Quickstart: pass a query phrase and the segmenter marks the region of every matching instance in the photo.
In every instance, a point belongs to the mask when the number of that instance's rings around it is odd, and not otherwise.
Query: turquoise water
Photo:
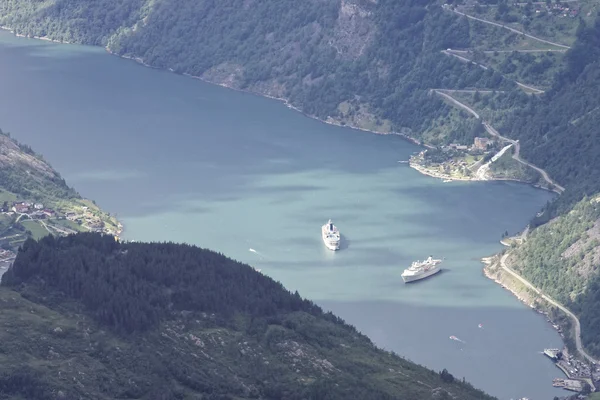
[[[527,395],[531,400],[548,399],[563,393],[551,387],[551,381],[561,373],[539,353],[546,347],[561,345],[559,336],[543,319],[483,275],[480,258],[500,250],[499,238],[505,230],[516,234],[552,195],[515,182],[447,183],[421,175],[401,162],[420,149],[396,136],[381,136],[324,124],[305,117],[275,101],[214,86],[110,56],[100,49],[21,39],[2,32],[0,42],[0,127],[39,152],[83,195],[93,199],[125,223],[125,239],[188,242],[213,249],[251,265],[344,318],[382,346],[436,370],[444,369],[505,400]],[[425,281],[405,286],[399,275],[408,264],[429,255],[446,258],[443,273]],[[331,217],[344,235],[341,251],[327,251],[320,238],[320,227]],[[459,337],[464,343],[449,340],[450,334]]]

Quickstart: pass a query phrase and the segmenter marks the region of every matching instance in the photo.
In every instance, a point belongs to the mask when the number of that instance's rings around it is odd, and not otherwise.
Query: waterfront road
[[[579,319],[569,310],[561,304],[543,293],[528,281],[506,265],[506,260],[512,252],[509,251],[501,257],[500,262],[501,267],[529,288],[538,294],[542,298],[550,304],[558,308],[571,318],[573,320],[575,328],[575,342],[577,350],[584,358],[591,362],[598,363],[599,361],[595,359],[587,353],[585,351],[582,345],[581,338],[581,328]]]

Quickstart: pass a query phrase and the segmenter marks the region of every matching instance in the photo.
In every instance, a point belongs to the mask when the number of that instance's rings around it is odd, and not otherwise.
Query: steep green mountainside
[[[291,104],[312,115],[372,130],[409,132],[418,139],[430,128],[432,119],[451,123],[450,109],[439,99],[429,93],[430,88],[451,88],[482,87],[508,90],[516,85],[493,71],[475,67],[467,68],[457,59],[443,55],[440,51],[450,47],[470,47],[470,22],[444,10],[432,0],[354,0],[308,1],[280,0],[256,1],[249,0],[195,1],[154,0],[150,1],[128,0],[54,0],[43,2],[23,0],[6,0],[0,6],[0,23],[21,34],[50,37],[54,39],[107,46],[113,53],[139,59],[150,65],[200,77],[213,82],[289,100]]]
[[[526,159],[543,168],[567,189],[552,210],[543,217],[542,222],[561,212],[566,211],[584,195],[592,195],[600,190],[600,144],[598,127],[600,123],[600,94],[597,89],[600,85],[600,19],[590,26],[581,26],[578,35],[578,40],[566,56],[567,67],[561,72],[554,87],[540,99],[530,96],[526,98],[514,96],[498,102],[501,107],[508,103],[514,111],[502,119],[499,128],[511,137],[521,139],[523,155]]]
[[[593,147],[576,161],[572,155],[588,137],[589,117],[582,119],[576,129],[570,123],[594,108],[597,101],[590,92],[572,102],[568,97],[593,86],[595,77],[585,77],[582,65],[596,62],[597,32],[592,28],[598,11],[592,0],[580,0],[564,5],[557,3],[514,4],[505,0],[476,2],[424,0],[306,0],[301,2],[290,0],[46,0],[7,0],[0,4],[0,23],[19,34],[104,46],[114,53],[158,67],[203,78],[208,81],[284,99],[307,114],[329,121],[382,132],[399,132],[434,146],[456,143],[471,146],[476,135],[491,137],[481,129],[481,121],[430,89],[447,89],[452,97],[456,90],[488,90],[473,107],[506,136],[522,140],[522,157],[547,170],[560,184],[575,188],[565,195],[563,210],[581,198],[596,179],[583,184],[580,178],[595,174]],[[502,164],[490,169],[493,175],[535,183],[540,177],[509,157]],[[473,176],[481,158],[476,152],[455,161],[471,163]],[[566,129],[577,130],[575,136],[564,134]]]
[[[524,242],[513,250],[507,261],[509,265],[537,287],[569,308],[577,315],[581,323],[583,344],[592,355],[600,356],[600,275],[600,196],[596,195],[581,201],[570,211],[535,229]]]
[[[0,246],[5,249],[15,249],[28,237],[41,237],[50,233],[59,234],[80,231],[97,230],[117,235],[121,228],[116,219],[103,211],[92,202],[81,197],[76,191],[69,187],[61,176],[39,155],[28,146],[17,142],[8,135],[0,130],[0,207],[2,211],[0,215]]]
[[[533,220],[533,226],[541,225],[556,216],[567,211],[585,196],[591,196],[600,191],[600,165],[598,161],[600,153],[600,136],[597,128],[600,123],[600,94],[597,89],[600,85],[600,19],[591,24],[582,23],[579,27],[575,44],[565,53],[563,60],[565,67],[556,75],[551,89],[540,95],[529,95],[524,92],[515,91],[500,93],[454,93],[453,97],[477,111],[483,119],[489,122],[503,135],[520,141],[521,156],[528,161],[546,170],[551,177],[566,188],[565,192],[540,215]]]
[[[400,132],[435,146],[455,141],[471,146],[476,130],[465,127],[475,122],[468,112],[453,110],[453,104],[434,94],[430,89],[459,89],[496,90],[492,95],[480,96],[474,108],[488,117],[505,136],[521,140],[524,158],[545,169],[563,185],[575,188],[566,194],[565,209],[593,187],[593,181],[582,183],[583,178],[596,174],[594,141],[589,139],[597,114],[593,110],[600,105],[593,89],[597,83],[598,33],[594,23],[598,10],[592,0],[578,0],[565,5],[558,3],[514,4],[505,0],[472,2],[453,1],[448,4],[434,0],[307,0],[299,2],[292,0],[46,0],[5,0],[0,5],[0,23],[20,34],[105,46],[116,54],[133,58],[153,66],[201,77],[209,81],[285,99],[304,112],[322,119],[383,132]]]
[[[109,236],[89,233],[57,238],[47,237],[38,241],[29,240],[23,246],[13,266],[2,276],[0,326],[0,393],[16,398],[147,399],[439,399],[483,400],[492,398],[455,379],[446,371],[436,373],[375,347],[367,338],[339,319],[251,268],[208,250],[169,243],[119,243]]]

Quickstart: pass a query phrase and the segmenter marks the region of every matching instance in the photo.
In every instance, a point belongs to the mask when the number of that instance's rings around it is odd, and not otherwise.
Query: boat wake
[[[466,343],[466,342],[453,335],[452,336],[448,337],[452,340],[462,343]]]
[[[253,253],[257,255],[260,259],[266,259],[266,257],[260,252],[252,248],[249,248],[248,251]]]

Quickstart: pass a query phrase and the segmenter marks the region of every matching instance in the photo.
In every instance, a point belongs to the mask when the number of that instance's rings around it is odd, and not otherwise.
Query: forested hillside
[[[208,250],[169,243],[118,243],[113,237],[96,234],[79,234],[61,238],[47,237],[38,242],[30,240],[24,244],[13,266],[3,277],[0,292],[0,338],[3,362],[0,368],[0,393],[5,396],[36,399],[74,398],[87,399],[252,399],[440,399],[483,400],[492,398],[455,379],[447,370],[437,373],[378,349],[365,337],[339,319],[251,268]]]
[[[476,129],[464,128],[473,124],[465,114],[431,93],[431,88],[497,90],[495,94],[475,96],[475,109],[490,118],[504,135],[521,141],[523,157],[544,169],[562,185],[569,187],[558,206],[565,210],[581,198],[598,190],[595,130],[600,104],[597,93],[599,62],[598,28],[594,21],[597,10],[585,0],[572,3],[570,10],[579,9],[580,15],[563,18],[560,3],[520,7],[506,1],[483,2],[463,6],[461,0],[444,7],[442,2],[431,0],[304,0],[221,0],[93,0],[5,0],[0,5],[0,23],[20,34],[105,46],[117,54],[141,60],[150,65],[200,77],[213,82],[285,99],[306,113],[320,118],[372,130],[401,132],[433,145],[455,142],[471,145]],[[509,26],[572,46],[550,44],[532,39],[503,28]],[[518,88],[517,79],[547,90]],[[495,25],[469,18],[465,15],[491,20]]]
[[[28,146],[17,142],[0,129],[0,189],[22,198],[43,202],[55,202],[59,200],[80,199],[79,193],[69,187],[59,174]]]
[[[534,230],[522,245],[516,247],[507,261],[511,266],[533,284],[572,310],[580,319],[582,331],[582,341],[587,350],[596,356],[600,356],[600,312],[598,306],[600,302],[600,196],[595,196],[581,201],[569,212]]]
[[[544,217],[542,222],[568,209],[585,195],[592,195],[600,191],[600,130],[600,93],[597,89],[600,85],[600,19],[590,26],[581,25],[577,35],[578,39],[573,47],[566,55],[566,68],[560,73],[554,86],[547,94],[539,99],[535,97],[506,99],[515,111],[510,113],[501,124],[501,129],[512,137],[520,139],[524,158],[544,168],[567,189],[558,202]]]
[[[356,0],[308,1],[280,0],[255,1],[247,0],[198,1],[84,0],[56,0],[42,3],[28,0],[5,0],[0,7],[0,22],[21,34],[50,37],[55,39],[108,46],[113,53],[140,59],[150,65],[202,77],[210,81],[286,99],[306,113],[324,119],[329,118],[363,128],[385,131],[411,131],[412,136],[419,138],[432,127],[432,120],[451,123],[450,109],[429,92],[429,88],[454,88],[477,87],[508,89],[516,85],[492,70],[485,71],[474,66],[467,68],[459,61],[441,54],[441,50],[451,47],[469,47],[470,22],[443,11],[440,5],[430,0]]]

